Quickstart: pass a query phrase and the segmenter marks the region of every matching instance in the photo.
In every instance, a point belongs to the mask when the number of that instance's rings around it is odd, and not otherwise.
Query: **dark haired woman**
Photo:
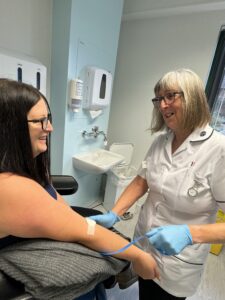
[[[26,84],[6,79],[0,79],[0,173],[0,248],[23,238],[44,238],[67,242],[77,242],[97,251],[114,251],[126,245],[127,241],[114,233],[98,225],[89,222],[71,209],[51,185],[49,165],[49,158],[48,137],[53,129],[51,122],[51,113],[45,97],[35,88]],[[132,246],[125,251],[114,256],[132,262],[134,269],[140,276],[146,279],[158,277],[157,267],[153,258],[148,254],[135,246]]]

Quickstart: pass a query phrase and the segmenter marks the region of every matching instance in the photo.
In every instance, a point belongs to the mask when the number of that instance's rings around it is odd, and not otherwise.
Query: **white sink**
[[[106,172],[112,168],[116,165],[120,163],[124,160],[123,156],[113,152],[107,150],[101,149],[96,149],[98,150],[90,151],[90,152],[77,155],[73,156],[73,163],[75,168],[79,169],[88,173],[97,174],[101,174]]]

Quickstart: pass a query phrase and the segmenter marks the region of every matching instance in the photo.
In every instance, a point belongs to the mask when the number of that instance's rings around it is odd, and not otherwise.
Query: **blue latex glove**
[[[119,216],[115,213],[112,211],[110,211],[106,213],[101,215],[90,216],[89,218],[95,221],[96,221],[96,223],[107,228],[108,228],[112,227],[115,223],[121,220]]]
[[[191,234],[188,226],[186,225],[166,225],[168,226],[163,226],[155,228],[146,233],[146,235],[149,239],[149,241],[161,254],[166,255],[174,255],[179,253],[187,246],[193,244],[193,242]]]

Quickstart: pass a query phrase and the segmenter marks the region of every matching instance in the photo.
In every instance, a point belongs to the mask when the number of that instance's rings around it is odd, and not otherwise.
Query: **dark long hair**
[[[27,115],[30,110],[41,98],[45,101],[50,113],[49,105],[44,95],[31,85],[7,79],[0,79],[0,157],[0,173],[7,172],[27,177],[32,179],[44,186],[48,184],[50,180],[50,172],[49,139],[47,142],[47,151],[40,154],[34,159],[33,155],[27,119]]]

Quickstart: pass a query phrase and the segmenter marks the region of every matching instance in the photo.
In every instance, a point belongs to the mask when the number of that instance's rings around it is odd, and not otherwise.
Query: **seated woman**
[[[85,218],[73,211],[51,185],[49,162],[50,161],[48,144],[49,136],[53,129],[51,122],[51,112],[46,98],[36,89],[30,85],[7,79],[0,79],[0,174],[0,248],[19,239],[36,238],[43,238],[58,241],[79,243],[87,247],[100,252],[115,251],[125,246],[128,242],[118,235],[98,225],[90,225]],[[145,279],[152,279],[159,276],[155,260],[148,254],[135,246],[132,246],[122,252],[113,256],[132,262],[134,270],[139,276]]]

